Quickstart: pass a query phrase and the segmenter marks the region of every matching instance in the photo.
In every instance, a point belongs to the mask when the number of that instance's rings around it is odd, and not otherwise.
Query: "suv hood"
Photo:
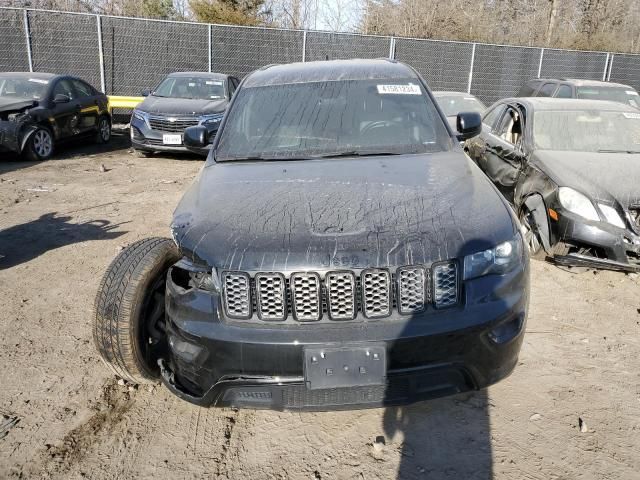
[[[195,115],[221,113],[224,112],[228,102],[224,99],[209,100],[169,98],[149,96],[142,103],[137,106],[137,109],[153,114],[162,113],[180,115]]]
[[[625,209],[634,204],[640,204],[640,185],[637,181],[640,177],[640,154],[551,151],[535,151],[533,157],[556,184],[573,188],[589,196],[594,200],[616,201]]]
[[[176,209],[171,233],[183,254],[195,262],[223,269],[291,271],[309,269],[363,268],[419,264],[459,257],[489,248],[512,238],[516,230],[506,205],[493,186],[476,166],[459,151],[434,154],[296,161],[224,162],[205,166]]]
[[[0,112],[5,113],[18,112],[38,105],[38,102],[35,100],[24,99],[13,97],[5,96],[0,98]]]

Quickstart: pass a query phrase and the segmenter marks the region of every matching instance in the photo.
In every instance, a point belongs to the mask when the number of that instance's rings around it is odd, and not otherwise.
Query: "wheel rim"
[[[146,367],[152,372],[157,370],[157,360],[166,352],[167,346],[165,315],[165,291],[166,275],[160,275],[150,286],[148,295],[145,299],[141,313],[142,317],[141,327],[138,338],[140,350]]]
[[[100,123],[100,132],[102,140],[106,142],[110,139],[110,126],[109,122],[105,119],[103,118]]]
[[[527,209],[521,213],[520,217],[520,221],[523,229],[523,235],[525,243],[526,243],[530,253],[534,254],[538,252],[541,248],[541,244],[538,236],[536,231],[532,228],[531,223],[531,214]]]
[[[44,158],[48,157],[52,151],[53,144],[51,136],[48,131],[42,129],[37,131],[34,135],[34,143],[33,141],[34,150],[39,157]]]

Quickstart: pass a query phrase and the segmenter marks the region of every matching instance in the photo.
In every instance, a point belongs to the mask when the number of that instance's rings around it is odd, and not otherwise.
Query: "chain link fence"
[[[328,32],[214,25],[195,23],[152,20],[0,7],[0,71],[43,71],[74,74],[85,79],[109,94],[139,95],[141,90],[154,87],[166,74],[176,71],[216,71],[241,77],[267,64],[307,61],[358,58],[393,58],[413,66],[434,90],[452,90],[472,93],[488,104],[505,97],[515,95],[526,81],[539,77],[581,78],[622,82],[640,90],[640,55],[535,48]]]

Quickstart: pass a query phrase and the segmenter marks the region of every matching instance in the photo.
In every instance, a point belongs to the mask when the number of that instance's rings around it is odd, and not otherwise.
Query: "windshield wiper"
[[[640,154],[640,151],[636,150],[628,150],[608,149],[601,149],[596,151],[599,153],[617,153],[636,154]]]
[[[351,151],[337,152],[335,153],[323,154],[312,156],[312,158],[338,158],[342,157],[363,156],[388,156],[408,154],[416,152],[392,152],[386,151],[378,152],[374,151],[370,152],[366,151],[353,150]]]

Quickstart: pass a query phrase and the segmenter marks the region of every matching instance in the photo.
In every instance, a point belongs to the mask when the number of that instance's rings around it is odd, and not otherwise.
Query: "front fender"
[[[31,124],[27,124],[23,121],[0,121],[0,146],[18,154],[22,152],[27,142],[33,133],[37,130],[37,126]]]

